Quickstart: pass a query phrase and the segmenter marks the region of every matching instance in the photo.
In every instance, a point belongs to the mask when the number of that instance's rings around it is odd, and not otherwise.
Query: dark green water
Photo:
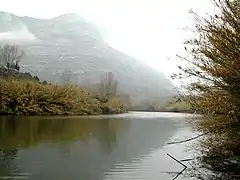
[[[0,117],[0,179],[55,180],[115,180],[126,179],[167,180],[172,179],[172,176],[163,172],[173,172],[181,170],[181,166],[169,158],[166,154],[168,152],[181,159],[189,158],[189,154],[184,151],[184,146],[167,146],[166,142],[176,139],[182,139],[192,135],[191,129],[185,122],[189,115],[183,114],[159,113],[133,113],[111,116],[85,117],[66,117],[50,118],[32,117]]]

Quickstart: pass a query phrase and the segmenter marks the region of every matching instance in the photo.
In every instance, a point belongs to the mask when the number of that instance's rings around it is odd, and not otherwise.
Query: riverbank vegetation
[[[188,113],[194,113],[196,112],[192,107],[190,103],[188,102],[187,98],[181,97],[176,97],[174,98],[163,107],[161,108],[160,109],[161,112],[171,112]]]
[[[163,104],[153,103],[154,102],[146,104],[145,108],[133,107],[132,111],[136,111],[151,112],[165,112],[182,113],[200,113],[202,112],[198,111],[195,109],[193,107],[189,102],[187,98],[189,98],[188,96],[184,96],[181,95],[173,97],[171,100],[170,100]]]
[[[91,94],[88,90],[69,83],[62,85],[49,83],[45,81],[41,82],[37,76],[33,77],[30,73],[21,73],[19,63],[24,54],[25,53],[16,46],[6,45],[0,48],[0,60],[1,64],[0,73],[0,114],[9,115],[9,114],[14,115],[90,115],[107,114],[122,113],[126,112],[126,108],[117,97],[117,81],[114,76],[114,74],[110,72],[105,74],[99,84],[99,94]]]
[[[194,125],[198,130],[207,134],[200,142],[202,149],[199,159],[200,166],[209,170],[214,173],[207,174],[202,172],[198,173],[200,179],[239,179],[240,175],[240,87],[240,32],[240,0],[216,0],[214,2],[218,11],[208,18],[201,18],[193,12],[196,22],[195,30],[196,38],[186,41],[186,46],[187,56],[181,57],[188,65],[186,66],[179,66],[181,73],[173,76],[186,82],[185,78],[191,78],[192,82],[185,85],[183,88],[188,90],[187,94],[195,98],[189,98],[189,103],[196,109],[198,109],[208,116],[200,121],[196,121]]]
[[[64,86],[48,84],[45,85],[37,82],[26,80],[19,80],[12,78],[6,79],[0,79],[0,92],[1,112],[2,114],[25,115],[92,115],[101,113],[100,104],[98,100],[93,98],[87,91],[76,86],[66,85]]]
[[[97,98],[86,90],[82,88],[75,85],[67,85],[45,84],[33,81],[13,78],[9,78],[5,79],[0,79],[0,113],[5,115],[9,114],[14,115],[91,115],[120,113],[127,112],[124,106],[118,99],[114,98],[105,99]]]

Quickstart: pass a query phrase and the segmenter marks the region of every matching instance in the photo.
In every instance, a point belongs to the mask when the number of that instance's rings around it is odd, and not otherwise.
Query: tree
[[[117,97],[121,102],[122,103],[123,103],[126,108],[132,107],[131,106],[131,98],[129,94],[121,93],[122,94],[118,94]]]
[[[7,68],[7,70],[14,69],[18,71],[20,70],[20,68],[19,63],[23,56],[24,56],[25,52],[16,45],[5,45],[2,47],[0,47],[0,62],[2,67]]]
[[[185,66],[179,66],[181,73],[173,75],[173,78],[178,78],[182,80],[185,78],[191,78],[192,81],[185,86],[188,91],[188,99],[194,108],[198,109],[207,114],[212,115],[224,115],[227,117],[221,118],[217,118],[205,119],[197,123],[197,129],[207,132],[210,132],[204,142],[204,163],[214,171],[220,174],[224,174],[223,179],[233,179],[239,175],[240,169],[240,154],[239,150],[240,144],[240,128],[239,124],[240,116],[240,34],[240,0],[216,0],[214,2],[219,11],[208,18],[202,18],[192,12],[196,21],[196,38],[187,41],[185,48],[188,54],[186,57],[179,57],[189,65]],[[218,176],[216,179],[220,179]]]
[[[182,79],[188,77],[194,77],[192,82],[187,85],[187,89],[193,94],[198,96],[198,101],[193,104],[201,108],[206,112],[210,114],[229,114],[239,116],[240,111],[240,42],[240,2],[237,0],[232,1],[226,0],[221,0],[214,2],[221,12],[210,17],[210,19],[202,18],[194,14],[197,23],[196,30],[198,37],[190,40],[186,42],[186,49],[191,58],[181,57],[183,60],[188,62],[188,66],[185,67],[179,66],[182,71],[181,73],[173,76]]]
[[[40,82],[40,78],[39,80],[38,76],[34,76],[33,78],[38,82]]]
[[[115,77],[113,73],[112,72],[108,72],[104,74],[101,79],[99,86],[99,92],[101,97],[107,97],[108,99],[111,98],[116,97],[118,84],[117,80],[115,80]]]
[[[62,83],[67,84],[68,84],[72,83],[73,75],[73,74],[71,70],[67,70],[67,69],[63,71],[61,75],[61,79]]]

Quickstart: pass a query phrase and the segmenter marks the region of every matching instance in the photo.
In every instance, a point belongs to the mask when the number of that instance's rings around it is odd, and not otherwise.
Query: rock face
[[[99,82],[101,75],[105,72],[113,72],[119,82],[120,91],[129,94],[134,103],[138,103],[146,99],[165,99],[175,94],[172,83],[160,72],[137,60],[132,57],[121,52],[109,46],[103,39],[100,32],[96,26],[87,22],[77,15],[73,14],[65,14],[52,19],[37,19],[29,17],[19,17],[10,13],[0,12],[0,43],[18,44],[25,50],[26,55],[21,62],[22,70],[31,72],[31,74],[39,76],[43,80],[61,82],[61,73],[69,69],[71,73],[72,82],[86,85],[90,85]]]

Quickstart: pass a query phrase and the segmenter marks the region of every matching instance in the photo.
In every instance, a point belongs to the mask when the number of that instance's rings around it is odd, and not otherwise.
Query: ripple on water
[[[185,159],[190,158],[193,156],[186,151],[186,144],[166,145],[160,148],[151,150],[149,153],[133,159],[129,162],[117,162],[112,168],[108,170],[105,174],[104,180],[120,180],[124,179],[151,180],[171,180],[177,173],[181,171],[183,167],[165,154],[169,153],[178,159]],[[168,140],[173,141],[180,138],[185,138],[193,136],[195,134],[188,128],[183,128]],[[178,177],[179,180],[184,178]],[[171,171],[173,175],[169,175]]]
[[[33,174],[29,173],[13,173],[15,174],[11,174],[10,176],[0,176],[0,180],[3,179],[7,179],[10,180],[8,179],[12,180],[25,179],[29,179],[29,177]]]
[[[6,167],[7,172],[1,172],[1,163],[0,166],[0,179],[35,179],[51,179],[56,176],[58,180],[67,178],[75,180],[81,179],[92,180],[98,180],[102,179],[107,180],[136,179],[134,180],[171,180],[173,176],[166,172],[180,172],[183,167],[167,156],[167,152],[178,159],[186,159],[190,158],[189,154],[185,152],[185,144],[167,145],[167,142],[176,141],[186,139],[191,131],[183,121],[186,117],[191,115],[172,113],[145,113],[133,112],[128,114],[123,114],[113,117],[126,117],[124,120],[120,119],[119,121],[113,118],[108,120],[97,117],[101,121],[94,119],[72,120],[52,121],[48,124],[45,120],[34,121],[26,120],[21,121],[24,126],[19,127],[33,127],[37,129],[30,129],[34,136],[36,132],[43,132],[35,137],[41,137],[46,134],[55,141],[60,137],[71,137],[76,135],[77,138],[63,145],[59,142],[59,146],[55,146],[49,141],[38,142],[38,146],[30,147],[17,152],[17,157],[13,160],[17,167],[10,168]],[[5,142],[12,136],[16,141],[19,137],[14,134],[19,129],[17,125]],[[20,142],[28,142],[28,140],[33,138],[29,132],[29,136],[23,136]],[[23,173],[17,173],[29,171],[33,174]],[[57,130],[62,133],[53,134]],[[35,122],[34,126],[29,122]],[[85,135],[89,132],[89,136]]]

